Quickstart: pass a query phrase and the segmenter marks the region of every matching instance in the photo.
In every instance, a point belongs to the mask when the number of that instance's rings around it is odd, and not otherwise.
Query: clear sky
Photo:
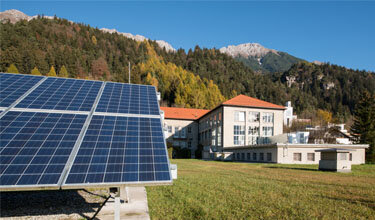
[[[193,48],[197,45],[210,48],[214,47],[219,48],[229,45],[235,45],[250,42],[257,42],[266,47],[286,52],[297,57],[311,61],[316,60],[333,63],[351,68],[375,71],[375,1],[286,1],[282,0],[276,1],[151,1],[75,1],[71,0],[61,1],[8,1],[0,0],[0,10],[17,9],[29,15],[43,14],[48,15],[53,15],[70,20],[87,24],[94,27],[114,28],[119,31],[142,35],[154,40],[164,40],[170,43],[173,47],[186,49]]]

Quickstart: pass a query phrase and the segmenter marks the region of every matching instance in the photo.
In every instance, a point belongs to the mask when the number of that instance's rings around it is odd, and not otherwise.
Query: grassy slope
[[[171,160],[178,165],[178,180],[174,181],[173,186],[160,186],[147,188],[150,213],[152,219],[375,219],[375,165],[367,165],[353,166],[353,172],[348,174],[316,171],[317,165],[286,165],[219,162],[194,160]]]

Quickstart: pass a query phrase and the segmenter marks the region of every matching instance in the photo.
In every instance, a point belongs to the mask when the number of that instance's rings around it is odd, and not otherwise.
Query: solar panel
[[[19,74],[8,74],[0,73],[0,107],[8,107],[24,94],[31,88],[39,82],[43,77],[41,76],[35,76]]]
[[[10,111],[1,118],[0,139],[0,153],[1,157],[0,170],[0,183],[1,187],[7,186],[44,185],[52,185],[57,184],[67,161],[86,119],[87,115],[73,114],[65,114],[33,112],[22,112]]]
[[[23,99],[20,103],[16,105],[16,108],[50,109],[55,110],[85,111],[90,111],[93,105],[102,84],[103,83],[98,81],[80,80],[61,78],[49,78],[40,85],[30,94]]]
[[[125,113],[132,114],[155,115],[160,115],[157,99],[155,87],[151,86],[117,83],[107,82],[105,86],[104,90],[98,105],[95,112]]]
[[[155,86],[149,86],[118,83],[70,79],[52,77],[32,76],[12,74],[0,74],[1,80],[1,102],[5,106],[0,106],[0,117],[1,121],[0,132],[0,190],[16,190],[30,188],[65,187],[70,188],[86,186],[130,184],[141,184],[170,183],[171,179],[167,154],[162,128]]]
[[[94,115],[66,180],[64,185],[75,184],[85,184],[98,183],[105,184],[142,182],[171,181],[169,170],[168,161],[161,125],[160,118],[149,118]]]

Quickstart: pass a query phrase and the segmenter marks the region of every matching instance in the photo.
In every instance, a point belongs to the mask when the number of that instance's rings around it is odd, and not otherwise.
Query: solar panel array
[[[153,87],[141,85],[122,84],[116,83],[107,83],[104,90],[101,98],[96,110],[98,112],[125,113],[133,114],[156,115],[160,114],[155,88]]]
[[[8,107],[24,94],[31,88],[39,82],[43,77],[39,76],[30,76],[17,74],[1,74],[0,77],[0,84],[1,82],[0,91],[0,107]]]
[[[62,78],[0,73],[1,84],[0,111],[1,126],[0,131],[0,190],[9,190],[29,188],[62,187],[88,187],[118,184],[163,184],[171,182],[168,157],[164,140],[155,87],[149,86]]]
[[[47,79],[15,107],[20,108],[49,109],[58,110],[85,111],[90,111],[92,107],[102,84],[102,82],[95,81],[81,80],[70,79],[60,78],[47,78]]]

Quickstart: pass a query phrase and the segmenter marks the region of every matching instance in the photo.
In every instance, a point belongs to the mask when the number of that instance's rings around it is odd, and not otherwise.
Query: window
[[[267,127],[262,127],[262,132],[263,130],[262,135],[262,136],[266,137],[269,136],[273,136],[273,127],[269,127],[265,126]]]
[[[245,112],[243,111],[235,111],[235,117],[234,117],[236,122],[244,122],[245,120]]]
[[[185,143],[186,144],[185,142],[180,142],[180,146],[181,148],[185,148],[186,147]]]
[[[268,123],[272,123],[274,120],[274,113],[263,113],[263,122]]]
[[[168,133],[172,133],[172,126],[169,126],[167,127]]]
[[[253,160],[256,161],[257,159],[257,153],[253,153]]]
[[[260,112],[249,112],[249,114],[248,121],[251,122],[259,122],[260,116]]]
[[[185,138],[186,136],[186,128],[182,128],[180,131],[180,136],[181,138]]]
[[[260,160],[263,161],[264,159],[264,153],[260,153]]]
[[[188,143],[188,147],[190,150],[191,146],[191,141],[189,141]]]
[[[244,160],[245,160],[245,153],[241,153],[241,159]]]
[[[258,137],[256,136],[248,136],[248,145],[256,145],[257,143]]]
[[[245,126],[238,125],[234,125],[234,145],[244,145],[245,143]]]
[[[179,142],[178,141],[174,141],[173,144],[173,146],[179,146]]]
[[[250,160],[251,158],[250,153],[247,153],[247,160]]]
[[[237,153],[237,158],[236,156],[237,160],[240,160],[240,153]]]
[[[249,126],[248,130],[248,134],[254,136],[259,136],[259,126]]]
[[[180,127],[178,126],[176,126],[175,129],[174,137],[177,138],[180,136]]]
[[[272,159],[272,153],[267,153],[267,161],[271,161]]]
[[[352,153],[349,153],[349,161],[352,161],[352,155],[353,157]]]
[[[188,133],[191,133],[191,126],[188,126]]]
[[[213,128],[212,130],[212,134],[211,137],[212,135],[211,141],[211,145],[214,146],[216,145],[216,128]]]
[[[307,160],[310,161],[315,161],[315,153],[307,153]]]
[[[217,129],[217,146],[221,146],[221,140],[222,142],[221,137],[221,127],[220,125]]]
[[[233,154],[233,160],[237,159],[236,158],[236,156],[234,152]]]
[[[257,143],[257,138],[259,135],[259,126],[249,126],[248,129],[248,144],[251,145],[256,145]]]
[[[296,161],[302,161],[302,157],[301,153],[293,153],[293,160]]]

